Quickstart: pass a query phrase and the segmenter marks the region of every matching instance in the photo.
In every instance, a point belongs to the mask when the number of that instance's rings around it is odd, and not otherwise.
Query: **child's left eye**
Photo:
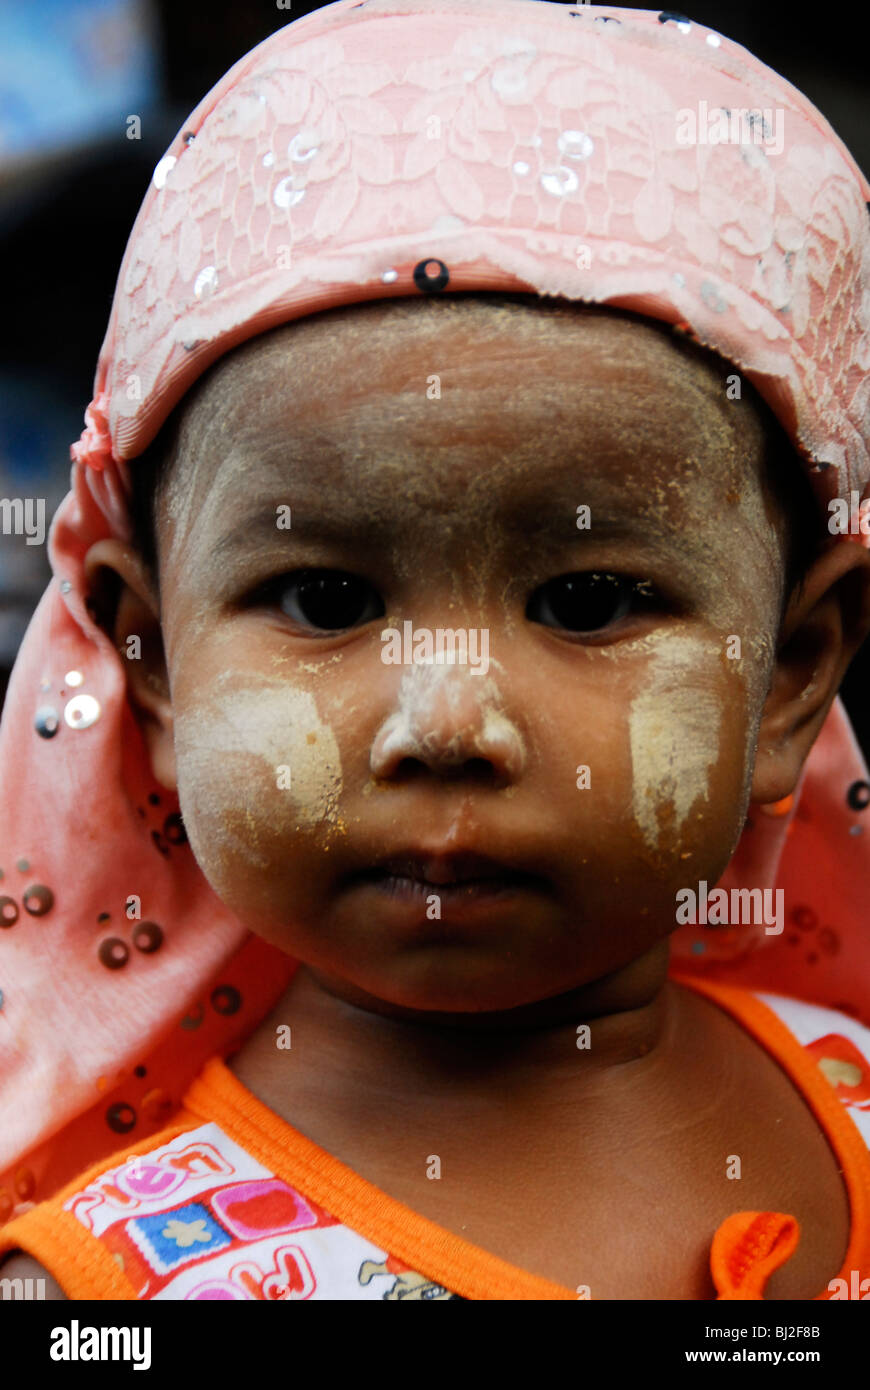
[[[281,576],[262,587],[258,596],[260,600],[274,603],[289,618],[303,626],[315,627],[324,630],[340,631],[385,615],[385,609],[382,601],[368,582],[356,575],[345,571],[321,569],[299,571]]]
[[[530,598],[526,614],[530,620],[563,627],[582,634],[595,633],[623,619],[633,612],[650,612],[662,607],[662,599],[649,582],[609,573],[583,572],[558,577],[541,586]]]

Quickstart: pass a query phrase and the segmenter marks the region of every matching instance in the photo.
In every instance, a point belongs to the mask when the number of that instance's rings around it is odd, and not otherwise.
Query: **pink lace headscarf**
[[[90,1161],[163,1125],[205,1058],[249,1034],[285,989],[295,963],[247,932],[214,895],[186,842],[176,800],[155,782],[127,696],[124,658],[89,613],[83,563],[90,545],[109,534],[129,539],[129,471],[177,402],[215,359],[269,327],[351,301],[468,290],[525,291],[628,308],[686,329],[737,367],[760,390],[791,438],[821,501],[864,498],[870,481],[870,243],[867,181],[825,119],[795,88],[729,39],[667,13],[518,0],[340,0],[286,26],[239,61],[195,109],[159,163],[126,247],[82,440],[73,446],[71,490],[56,514],[48,541],[54,577],[31,622],[10,682],[0,735],[3,786],[0,870],[0,1221],[50,1193]],[[840,1008],[870,1024],[870,941],[865,908],[870,859],[868,772],[838,701],[810,755],[798,793],[766,815],[754,810],[722,885],[784,888],[788,923],[779,937],[755,927],[679,927],[672,941],[675,967]],[[127,918],[129,895],[141,896],[143,921]]]

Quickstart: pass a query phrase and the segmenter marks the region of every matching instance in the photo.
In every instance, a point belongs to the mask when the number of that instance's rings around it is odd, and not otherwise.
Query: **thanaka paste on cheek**
[[[271,829],[283,798],[287,798],[288,817],[298,829],[339,825],[338,806],[343,784],[339,749],[332,729],[321,721],[312,693],[269,675],[240,685],[234,673],[227,673],[217,684],[234,681],[233,687],[217,691],[190,712],[182,710],[175,720],[175,736],[181,811],[197,858],[205,872],[220,875],[222,857],[239,855],[260,869],[271,865],[258,846],[258,824]]]
[[[633,813],[648,848],[659,849],[662,837],[679,836],[696,801],[709,799],[708,773],[719,757],[720,700],[709,688],[709,660],[718,656],[716,645],[679,634],[667,636],[652,648],[648,686],[630,702],[629,724],[633,783]]]

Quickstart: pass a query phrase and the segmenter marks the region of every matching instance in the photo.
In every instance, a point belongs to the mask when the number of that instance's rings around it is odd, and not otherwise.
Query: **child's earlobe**
[[[173,729],[173,713],[160,617],[159,602],[152,577],[140,555],[131,547],[116,539],[105,539],[92,546],[85,559],[85,576],[96,594],[104,589],[107,576],[114,593],[113,612],[107,614],[107,627],[126,672],[130,703],[144,737],[155,779],[168,790],[176,790],[176,776]]]
[[[809,568],[800,595],[789,605],[760,726],[751,801],[767,805],[780,801],[794,792],[802,767],[819,733],[852,658],[870,630],[870,552],[857,544],[843,543],[830,548]]]

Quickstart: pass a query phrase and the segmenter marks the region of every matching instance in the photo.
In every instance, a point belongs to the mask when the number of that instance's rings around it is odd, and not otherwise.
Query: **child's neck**
[[[293,1101],[310,1082],[323,1098],[331,1094],[337,1104],[358,1103],[361,1098],[374,1109],[392,1104],[398,1096],[440,1095],[447,1104],[495,1085],[521,1091],[570,1080],[572,1087],[598,1089],[603,1078],[615,1083],[628,1063],[633,1083],[640,1067],[659,1066],[671,1046],[676,998],[667,981],[667,942],[601,981],[541,1003],[498,1015],[450,1015],[450,1022],[434,1024],[320,976],[301,965],[278,1004],[229,1063],[234,1073],[257,1095],[292,1122]],[[290,1026],[290,1048],[277,1046],[281,1026]]]

